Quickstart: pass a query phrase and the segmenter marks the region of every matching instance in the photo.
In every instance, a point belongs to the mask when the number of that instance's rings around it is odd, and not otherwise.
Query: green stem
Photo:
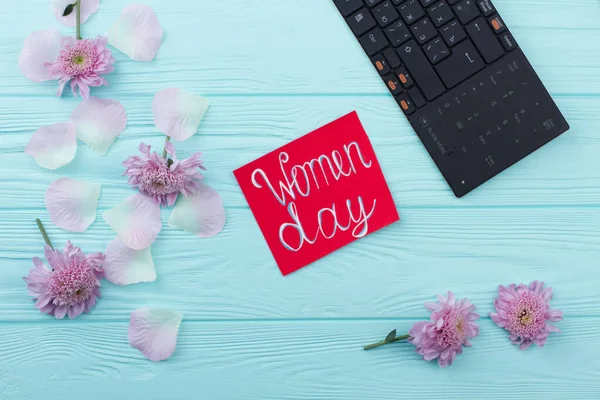
[[[54,248],[51,242],[43,225],[40,219],[36,219],[36,222],[39,229],[44,239],[45,243],[49,246],[54,250]]]
[[[77,40],[81,40],[80,28],[81,22],[81,9],[80,11],[81,5],[81,0],[77,0],[75,4],[76,12],[76,38]]]
[[[166,146],[167,144],[170,140],[171,139],[170,136],[166,136],[164,149],[163,152],[163,158],[167,158],[167,154],[168,155]]]
[[[365,346],[364,345],[364,350],[369,350],[386,344],[395,342],[399,341],[403,341],[409,338],[408,334],[404,335],[401,335],[396,337],[390,341],[386,342],[385,340],[372,344]]]

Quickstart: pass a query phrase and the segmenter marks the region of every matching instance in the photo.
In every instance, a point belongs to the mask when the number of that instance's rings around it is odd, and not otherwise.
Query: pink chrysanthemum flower
[[[440,367],[450,366],[458,354],[462,354],[463,346],[471,346],[469,340],[479,335],[479,327],[473,322],[480,317],[475,312],[475,306],[466,298],[456,302],[453,294],[450,290],[445,298],[442,294],[437,296],[439,303],[431,302],[425,303],[425,307],[432,312],[429,321],[418,322],[410,329],[408,341],[416,347],[416,351],[427,361],[437,359]]]
[[[105,256],[101,253],[85,255],[80,248],[74,246],[68,241],[63,252],[53,250],[50,246],[46,245],[45,250],[45,257],[52,269],[50,269],[37,257],[33,258],[34,267],[29,271],[29,275],[23,278],[30,294],[36,301],[35,306],[42,312],[60,319],[67,315],[71,320],[83,312],[88,313],[100,297],[100,280],[105,276],[101,267]]]
[[[89,98],[90,87],[97,87],[109,84],[102,76],[115,70],[113,64],[115,60],[110,51],[106,46],[108,39],[99,36],[93,39],[85,39],[77,40],[73,37],[62,37],[62,47],[55,61],[45,64],[48,72],[49,79],[58,79],[59,86],[57,92],[57,96],[61,95],[67,82],[69,82],[74,95],[77,96],[76,89],[77,87],[81,96],[85,99]]]
[[[151,146],[141,143],[139,147],[142,156],[130,156],[123,164],[126,168],[124,175],[128,175],[129,183],[133,186],[138,188],[140,192],[152,198],[161,206],[173,206],[180,192],[185,196],[193,195],[198,188],[197,182],[203,178],[200,169],[205,170],[200,159],[201,153],[197,152],[185,160],[177,160],[175,149],[171,142],[166,142],[165,148],[170,158],[161,157],[155,152],[151,152]]]
[[[544,282],[534,281],[528,286],[524,284],[512,284],[507,287],[500,285],[498,289],[498,297],[493,301],[497,312],[489,314],[491,318],[498,326],[507,330],[510,334],[509,339],[522,350],[527,348],[534,342],[540,347],[544,345],[551,332],[560,332],[559,328],[549,324],[548,321],[557,322],[563,319],[562,311],[555,309],[551,309],[549,303],[552,298],[552,287],[544,287]]]

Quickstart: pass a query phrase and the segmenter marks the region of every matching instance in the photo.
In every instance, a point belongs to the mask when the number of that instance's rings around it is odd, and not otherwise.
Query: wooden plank
[[[218,96],[211,98],[213,104],[203,122],[198,134],[184,144],[176,144],[182,157],[190,156],[192,149],[204,151],[205,165],[210,169],[205,175],[208,183],[221,193],[227,207],[248,207],[232,173],[234,169],[352,110],[357,110],[370,137],[395,200],[399,208],[450,206],[455,207],[537,205],[600,205],[600,159],[596,156],[600,151],[600,141],[596,134],[600,121],[600,98],[559,98],[558,103],[571,125],[570,131],[463,199],[456,199],[415,134],[391,97],[372,98],[350,97],[279,98],[273,97],[254,99]],[[0,114],[5,116],[0,123],[2,136],[0,164],[0,197],[6,200],[0,203],[0,208],[9,209],[13,207],[44,208],[43,195],[48,185],[57,178],[66,176],[103,183],[101,206],[108,207],[118,203],[131,192],[122,174],[124,170],[121,161],[137,152],[138,144],[143,141],[161,149],[165,137],[155,129],[151,111],[152,96],[121,99],[129,114],[129,127],[115,143],[106,158],[99,157],[81,142],[75,160],[67,166],[55,171],[42,170],[23,152],[32,132],[40,126],[67,120],[77,102],[76,98],[61,102],[51,98],[35,98],[19,97],[0,104]],[[49,110],[39,114],[30,114],[32,109]]]
[[[481,321],[482,332],[449,369],[440,369],[432,362],[421,361],[409,343],[398,343],[367,352],[362,350],[363,345],[380,339],[394,327],[406,332],[414,321],[407,320],[318,322],[209,323],[188,321],[184,317],[175,354],[167,362],[151,363],[127,343],[127,323],[92,323],[46,322],[42,324],[2,324],[0,331],[0,397],[8,399],[55,399],[79,395],[99,399],[121,398],[125,392],[128,399],[198,399],[327,400],[447,399],[484,398],[492,400],[517,399],[594,399],[600,397],[600,376],[595,349],[600,338],[598,318],[568,318],[559,324],[563,332],[551,336],[545,347],[520,351],[510,344],[504,331],[494,326],[490,320]]]
[[[106,283],[103,289],[104,297],[88,320],[123,320],[133,304],[160,304],[179,309],[193,319],[331,318],[408,317],[422,318],[427,315],[422,303],[432,300],[436,294],[451,289],[460,297],[470,297],[484,315],[492,310],[497,285],[538,279],[546,281],[556,289],[555,306],[572,316],[600,316],[600,303],[595,301],[600,272],[597,267],[600,256],[600,214],[597,208],[533,208],[413,209],[402,212],[400,222],[365,238],[287,277],[282,277],[248,209],[229,209],[226,230],[214,238],[205,240],[165,227],[152,248],[158,276],[156,283],[134,285],[123,288]],[[1,210],[0,215],[0,259],[3,266],[0,284],[0,321],[42,320],[46,318],[35,310],[21,279],[31,267],[31,256],[42,256],[42,240],[33,221],[40,214],[34,210]],[[56,247],[70,239],[87,252],[102,251],[114,235],[104,221],[96,222],[85,234],[74,234],[58,230],[44,217]],[[163,212],[165,223],[169,213]]]
[[[253,1],[229,0],[224,8],[222,2],[180,2],[176,5],[160,0],[146,1],[155,9],[166,32],[164,43],[156,60],[150,63],[134,63],[117,51],[117,71],[108,78],[112,86],[97,91],[107,96],[120,98],[131,93],[153,94],[157,89],[175,84],[201,93],[370,93],[385,94],[386,89],[330,0],[286,1],[284,7],[280,0]],[[576,2],[499,0],[495,3],[520,44],[553,94],[600,94],[600,32],[596,19],[600,6],[596,0],[580,0]],[[34,29],[59,28],[49,13],[41,13],[37,1],[7,3],[0,12],[0,18],[5,21],[4,34],[0,40],[0,62],[2,95],[19,95],[53,96],[55,83],[38,84],[30,82],[23,77],[16,62],[24,38]],[[103,34],[120,13],[117,6],[102,5],[102,9],[83,28],[83,35]],[[28,15],[28,23],[24,24],[13,15]],[[573,29],[578,29],[582,40],[574,40]],[[64,35],[74,31],[63,28]]]

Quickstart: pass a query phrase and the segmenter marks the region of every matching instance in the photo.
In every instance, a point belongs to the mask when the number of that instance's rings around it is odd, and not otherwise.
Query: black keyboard
[[[537,76],[490,0],[333,0],[336,5],[439,168],[456,195],[462,196],[567,130],[569,126]]]

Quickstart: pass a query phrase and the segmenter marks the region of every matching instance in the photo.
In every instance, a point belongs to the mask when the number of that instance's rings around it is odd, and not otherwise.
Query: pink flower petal
[[[209,106],[209,102],[204,98],[183,90],[176,88],[169,88],[159,91],[155,96],[152,106],[154,117],[154,122],[159,130],[176,141],[183,141],[195,134],[201,121]]]
[[[100,155],[104,156],[114,141],[124,130],[127,124],[127,116],[124,107],[117,101],[113,100],[90,97],[79,104],[72,113],[70,119],[76,126],[77,132],[77,138],[84,142]]]
[[[167,359],[174,353],[176,346],[178,333],[183,314],[169,310],[147,307],[143,307],[136,310],[131,313],[128,335],[129,343],[146,357],[152,361],[159,361]]]
[[[50,79],[45,63],[54,62],[58,55],[61,47],[61,36],[58,30],[53,29],[49,30],[32,32],[25,40],[23,47],[20,54],[18,63],[21,71],[25,77],[35,82],[42,82]]]
[[[101,185],[93,183],[88,183],[68,178],[63,178],[55,181],[48,188],[45,195],[45,203],[53,223],[63,229],[74,232],[83,232],[95,221],[98,201],[100,195]]]
[[[106,252],[106,258],[103,267],[106,279],[112,283],[121,286],[145,282],[152,282],[156,280],[156,273],[152,257],[150,246],[142,250],[133,250],[128,247],[117,237],[109,243]]]
[[[169,226],[176,229],[181,229],[187,232],[193,233],[202,238],[207,238],[217,235],[223,228],[225,224],[226,218],[222,200],[219,194],[215,190],[198,181],[198,189],[192,196],[186,196],[180,195],[169,219]]]
[[[66,26],[72,27],[76,27],[76,13],[74,8],[70,15],[63,17],[64,9],[70,4],[75,3],[75,0],[51,0],[51,4],[53,8],[54,15],[59,22]],[[80,21],[82,24],[93,14],[98,10],[99,6],[100,0],[81,0]]]
[[[158,235],[162,227],[162,223],[159,205],[149,197],[141,194],[135,194],[130,196],[122,203],[104,213],[103,218],[116,233],[126,246],[135,250],[143,250],[153,243]]]
[[[75,126],[69,122],[63,122],[49,126],[45,126],[38,129],[32,136],[26,147],[26,153],[35,159],[36,163],[41,167],[53,170],[61,167],[72,161],[75,155],[77,147]]]
[[[132,59],[138,61],[151,61],[156,55],[161,45],[163,30],[152,8],[146,5],[137,4],[125,7],[118,19],[109,30],[107,36],[110,44],[124,53]]]

